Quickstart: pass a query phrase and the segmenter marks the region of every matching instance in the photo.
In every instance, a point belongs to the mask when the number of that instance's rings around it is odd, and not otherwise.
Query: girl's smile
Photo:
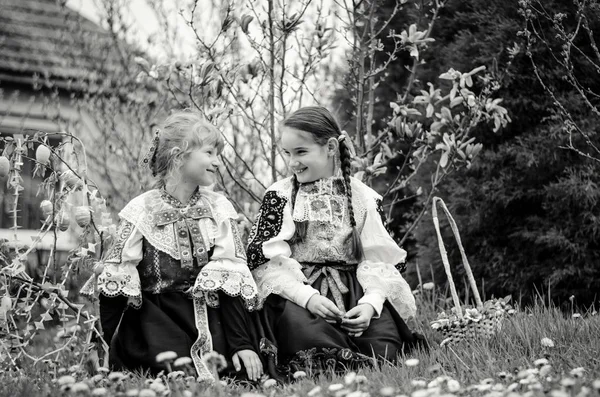
[[[289,167],[300,183],[308,183],[316,180],[333,176],[334,172],[334,161],[327,145],[320,145],[315,141],[310,133],[289,127],[284,127],[281,136],[281,146],[287,161]]]

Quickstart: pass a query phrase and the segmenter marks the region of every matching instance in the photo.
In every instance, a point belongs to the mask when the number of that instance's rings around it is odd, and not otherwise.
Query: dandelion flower
[[[112,372],[108,375],[108,379],[113,382],[118,382],[126,378],[126,376],[124,373],[117,371],[113,372]]]
[[[192,364],[192,359],[189,357],[179,357],[174,361],[174,365],[175,367],[179,367]]]
[[[182,393],[184,397],[192,397],[193,395],[193,393],[189,390],[184,390]]]
[[[306,372],[302,371],[296,371],[293,375],[294,379],[298,379],[305,378],[307,376]]]
[[[94,396],[105,396],[107,392],[107,389],[102,387],[101,388],[97,388],[93,389],[91,395]]]
[[[268,389],[272,387],[276,386],[277,382],[275,379],[268,379],[264,381],[262,385],[264,387],[262,388]]]
[[[153,381],[149,386],[150,389],[157,393],[161,393],[161,394],[167,390],[166,386],[161,382],[159,381]]]
[[[356,372],[350,372],[344,376],[344,382],[346,385],[350,385],[354,383],[357,375]]]
[[[579,367],[571,370],[570,373],[571,375],[577,378],[579,378],[583,377],[585,370],[583,367]]]
[[[550,363],[549,362],[546,358],[541,358],[534,361],[534,365],[538,367],[541,367]]]
[[[412,386],[416,387],[417,388],[425,388],[427,384],[424,380],[417,379],[413,379],[411,382]]]
[[[427,282],[422,285],[423,290],[433,290],[435,286],[436,285],[432,282]]]
[[[107,374],[111,371],[108,368],[104,367],[98,367],[96,370],[96,372],[103,374]]]
[[[551,397],[570,397],[570,395],[566,392],[562,390],[551,390],[550,393]]]
[[[541,342],[542,346],[552,348],[555,346],[554,342],[549,338],[545,337],[541,339]]]
[[[167,376],[168,379],[177,379],[184,376],[186,374],[182,371],[172,371],[174,372],[170,372]]]
[[[165,351],[165,352],[158,353],[156,357],[156,361],[157,363],[161,363],[167,361],[172,361],[176,359],[178,354],[172,351]]]
[[[66,385],[70,385],[76,382],[75,378],[73,376],[67,375],[63,375],[65,376],[61,376],[57,381],[58,385],[62,386]]]
[[[549,365],[545,365],[541,367],[539,373],[541,377],[546,377],[550,372],[552,367]]]
[[[561,380],[560,384],[565,387],[571,387],[575,385],[576,383],[577,382],[573,379],[571,378],[565,378]]]
[[[395,391],[396,390],[392,387],[388,387],[390,386],[381,388],[379,392],[381,396],[388,397],[394,395]]]
[[[581,314],[579,313],[573,313],[572,316],[572,318],[576,319],[577,318],[581,318]]]
[[[307,394],[308,397],[313,397],[317,395],[321,392],[322,388],[320,386],[316,386],[316,387],[309,391]]]
[[[357,375],[355,379],[355,383],[359,385],[364,384],[366,384],[368,381],[367,377],[363,375]]]
[[[85,392],[89,391],[89,387],[86,383],[80,382],[79,382],[71,385],[71,391],[74,393]]]
[[[600,391],[600,379],[597,379],[592,382],[592,387],[598,391]]]
[[[219,371],[227,367],[227,362],[224,356],[215,351],[212,351],[202,356],[202,361],[210,368],[214,366],[218,372]]]
[[[80,366],[78,365],[74,365],[70,367],[69,368],[69,372],[76,372],[80,370]]]
[[[459,382],[453,379],[452,379],[447,382],[447,387],[449,392],[454,393],[459,391],[460,390],[460,386]]]
[[[405,361],[405,365],[409,367],[413,367],[418,365],[419,364],[419,360],[415,358],[410,358],[412,359],[408,359]]]
[[[131,389],[127,391],[126,394],[127,397],[137,397],[139,394],[139,390],[137,389]]]
[[[96,374],[91,378],[92,382],[97,383],[104,379],[104,376],[100,374]]]
[[[329,391],[331,392],[335,392],[340,390],[343,389],[344,385],[342,384],[336,383],[338,384],[331,384],[328,388]]]
[[[143,389],[138,392],[137,397],[156,397],[156,392],[150,389]]]
[[[412,392],[411,397],[427,397],[431,395],[432,394],[432,390],[426,389],[419,389],[421,390],[416,390]]]

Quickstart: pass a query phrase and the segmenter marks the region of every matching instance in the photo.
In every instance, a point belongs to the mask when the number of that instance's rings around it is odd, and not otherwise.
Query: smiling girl
[[[408,285],[396,267],[405,261],[406,252],[398,246],[385,229],[380,212],[381,196],[358,180],[350,176],[350,147],[333,116],[324,107],[306,107],[298,110],[284,121],[281,136],[281,147],[293,176],[276,183],[267,190],[249,240],[248,261],[258,286],[262,311],[264,334],[276,346],[279,363],[290,373],[297,369],[324,370],[343,370],[358,364],[372,362],[372,358],[394,362],[399,354],[407,353],[417,345],[427,346],[421,336],[411,333],[404,320],[414,316],[416,311],[414,298]]]
[[[96,266],[97,280],[92,279],[81,289],[84,294],[100,293],[100,317],[104,338],[110,346],[110,364],[114,369],[147,370],[155,374],[166,367],[155,359],[160,352],[173,351],[179,356],[192,358],[200,380],[212,380],[212,373],[201,360],[201,356],[214,350],[230,357],[237,371],[243,365],[249,378],[255,381],[262,373],[262,364],[257,354],[259,342],[250,329],[247,309],[255,309],[257,289],[247,265],[245,254],[236,223],[237,214],[232,205],[225,197],[209,188],[214,182],[223,141],[220,132],[197,113],[180,110],[168,117],[154,139],[152,147],[144,161],[157,179],[155,188],[131,200],[119,214],[121,219],[116,236],[108,253]]]

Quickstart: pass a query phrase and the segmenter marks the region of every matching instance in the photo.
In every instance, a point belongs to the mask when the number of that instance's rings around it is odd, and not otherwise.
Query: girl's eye
[[[290,153],[286,151],[285,152],[284,150],[283,155],[287,157],[290,156]]]

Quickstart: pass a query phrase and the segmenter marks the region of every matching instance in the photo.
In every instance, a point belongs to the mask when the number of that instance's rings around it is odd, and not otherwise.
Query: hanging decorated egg
[[[60,174],[60,180],[64,182],[69,188],[72,188],[79,185],[81,182],[79,178],[74,172],[70,170],[67,170]]]
[[[58,216],[57,224],[60,231],[65,231],[69,229],[71,219],[69,213],[63,210]]]
[[[42,212],[44,219],[51,215],[53,211],[53,205],[51,201],[47,200],[43,200],[40,204],[40,208]]]
[[[50,157],[51,153],[50,149],[47,146],[40,144],[37,149],[36,152],[36,161],[42,164],[47,165],[49,162]]]
[[[88,207],[81,206],[76,208],[74,214],[76,223],[81,227],[85,227],[89,225],[91,218],[90,211]]]

